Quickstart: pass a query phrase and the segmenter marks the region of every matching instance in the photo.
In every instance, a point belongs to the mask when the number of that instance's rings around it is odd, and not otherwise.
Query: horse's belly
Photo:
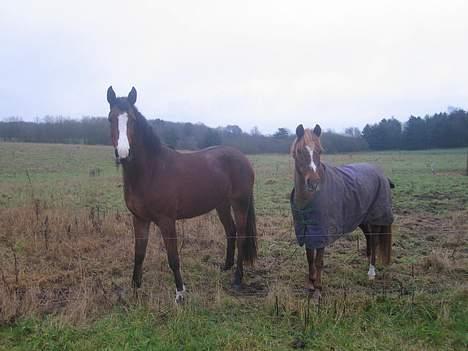
[[[228,190],[229,186],[225,186],[214,188],[203,184],[196,188],[193,188],[189,197],[189,193],[181,193],[178,198],[177,211],[177,217],[178,219],[195,217],[206,213],[216,208],[222,204],[228,202],[230,198],[230,194]]]
[[[223,197],[219,196],[205,196],[200,198],[186,199],[180,205],[177,210],[177,219],[190,218],[202,215],[209,212],[214,209],[218,207],[223,202]]]

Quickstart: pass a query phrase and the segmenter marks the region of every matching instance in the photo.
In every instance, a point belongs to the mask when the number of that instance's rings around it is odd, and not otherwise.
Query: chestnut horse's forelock
[[[300,138],[296,138],[292,144],[291,147],[290,152],[291,154],[294,159],[297,155],[297,151],[301,149],[305,149],[308,146],[319,153],[323,151],[323,149],[320,142],[320,138],[313,133],[310,129],[305,129],[304,131],[304,135]]]

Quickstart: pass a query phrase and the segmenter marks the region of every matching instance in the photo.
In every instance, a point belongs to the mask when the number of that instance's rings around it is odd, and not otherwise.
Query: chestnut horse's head
[[[310,129],[305,129],[301,123],[296,129],[296,138],[291,147],[291,154],[295,161],[296,172],[300,174],[303,178],[305,183],[305,187],[308,191],[313,192],[317,191],[319,187],[321,173],[320,168],[320,156],[322,149],[320,141],[321,129],[317,124],[312,132]]]
[[[107,91],[107,100],[110,106],[110,110],[108,118],[111,126],[111,133],[112,143],[114,147],[116,156],[118,159],[123,160],[128,158],[130,154],[130,150],[134,136],[134,130],[137,116],[135,112],[134,105],[136,101],[137,95],[136,89],[133,86],[127,97],[117,97],[111,85]]]

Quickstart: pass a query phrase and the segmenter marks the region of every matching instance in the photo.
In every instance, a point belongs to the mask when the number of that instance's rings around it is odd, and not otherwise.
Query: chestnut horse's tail
[[[252,264],[257,257],[257,239],[256,220],[254,204],[253,195],[251,193],[250,198],[248,205],[247,215],[246,230],[246,237],[244,241],[243,254],[243,260],[248,264]]]
[[[376,233],[378,240],[378,255],[382,264],[387,265],[391,262],[392,240],[392,225],[386,225],[380,227],[380,233]]]

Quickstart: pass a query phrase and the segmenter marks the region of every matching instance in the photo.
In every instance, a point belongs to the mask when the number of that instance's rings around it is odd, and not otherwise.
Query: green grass
[[[121,171],[114,165],[112,148],[104,146],[33,144],[22,143],[0,143],[0,176],[0,207],[16,207],[30,202],[32,195],[53,207],[99,207],[105,209],[125,209],[121,186]],[[395,191],[395,208],[438,213],[467,208],[467,199],[468,177],[462,176],[466,169],[466,149],[409,151],[328,155],[324,155],[324,161],[335,165],[353,162],[372,162],[380,164],[397,186]],[[286,155],[250,155],[256,172],[256,207],[261,214],[274,212],[280,214],[289,211],[289,192],[292,186],[293,164],[291,158]],[[99,176],[90,176],[90,171],[100,169]],[[436,176],[432,175],[431,164],[435,168]]]
[[[77,324],[68,322],[59,310],[48,314],[26,315],[0,327],[0,349],[13,350],[286,350],[304,343],[306,349],[334,350],[462,350],[468,347],[468,306],[466,284],[466,232],[468,192],[468,177],[463,175],[466,165],[466,149],[390,152],[325,155],[324,161],[334,164],[369,161],[379,163],[396,185],[394,192],[394,204],[397,217],[393,264],[385,272],[389,281],[388,293],[381,287],[382,281],[371,284],[367,281],[365,258],[354,250],[357,235],[342,239],[327,250],[324,277],[326,293],[322,306],[308,305],[306,297],[300,292],[305,266],[304,254],[290,241],[294,239],[290,226],[289,193],[292,187],[293,163],[288,155],[250,155],[256,174],[255,192],[260,234],[265,236],[260,241],[260,257],[255,269],[248,270],[246,280],[251,283],[261,282],[271,288],[268,296],[237,296],[221,289],[219,301],[212,303],[219,284],[227,285],[231,276],[220,274],[215,266],[221,258],[211,256],[215,250],[198,255],[186,247],[182,273],[194,292],[185,306],[177,308],[172,305],[157,307],[144,300],[131,300],[128,307],[116,305],[100,314],[94,314]],[[33,200],[39,200],[43,207],[70,210],[89,208],[125,211],[121,185],[121,171],[114,166],[112,148],[100,146],[52,145],[11,143],[0,143],[0,211],[10,208],[30,207]],[[154,272],[165,260],[153,257],[159,247],[150,240],[151,253],[145,262],[148,268],[144,278],[146,289],[164,287],[173,294],[172,277],[167,268]],[[129,280],[131,255],[127,252],[114,269],[115,279]],[[110,277],[90,264],[96,257],[87,257],[84,250],[80,260],[89,272],[105,278]],[[21,255],[32,251],[22,250],[21,241],[15,243],[20,267],[27,261]],[[0,269],[11,272],[11,262],[0,258]],[[124,227],[114,240],[125,240]],[[399,293],[398,282],[403,282],[406,290]],[[43,259],[47,262],[53,255],[49,254]],[[209,300],[200,300],[205,295],[211,296]],[[100,169],[99,175],[92,174],[95,169]],[[285,262],[280,268],[276,262]]]
[[[398,299],[371,299],[350,303],[345,311],[341,303],[336,310],[318,310],[316,306],[311,307],[307,326],[301,317],[283,313],[277,316],[272,309],[260,307],[254,309],[233,303],[208,310],[192,305],[183,307],[162,316],[154,314],[143,308],[136,307],[127,312],[116,311],[86,326],[75,327],[57,322],[52,318],[42,320],[30,319],[19,322],[13,327],[0,328],[0,346],[7,350],[213,350],[279,350],[292,349],[294,344],[303,343],[307,349],[331,350],[395,350],[424,349],[441,350],[462,349],[468,345],[467,329],[468,321],[467,295],[458,293],[453,296],[438,296],[439,299],[417,297],[412,304]]]

